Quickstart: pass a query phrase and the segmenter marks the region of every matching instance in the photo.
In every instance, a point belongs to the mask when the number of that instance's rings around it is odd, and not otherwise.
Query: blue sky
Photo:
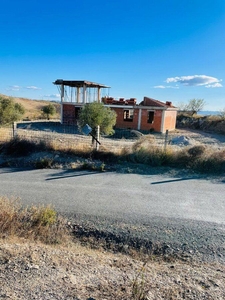
[[[141,0],[137,1],[129,0],[102,0],[90,1],[64,0],[63,2],[48,0],[26,0],[14,1],[2,0],[0,14],[0,93],[8,95],[35,99],[56,100],[58,92],[57,87],[51,83],[57,79],[72,80],[88,80],[111,86],[110,95],[114,97],[135,98],[140,102],[145,95],[162,101],[171,101],[176,105],[194,98],[204,99],[206,103],[205,110],[217,110],[225,108],[225,0]]]

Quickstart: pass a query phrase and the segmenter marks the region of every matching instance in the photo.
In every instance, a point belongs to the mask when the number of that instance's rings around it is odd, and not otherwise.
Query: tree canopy
[[[116,112],[107,107],[102,103],[94,102],[93,102],[83,106],[79,114],[78,121],[80,129],[81,128],[85,126],[87,123],[93,130],[92,134],[96,135],[96,130],[97,126],[100,126],[100,133],[102,134],[106,134],[108,135],[113,133],[114,132],[113,127],[116,123],[116,116],[117,118]]]
[[[0,96],[0,125],[3,125],[20,120],[25,112],[25,108],[20,104],[19,103],[15,103],[12,98],[5,98]]]
[[[187,104],[183,104],[183,103],[179,105],[180,110],[186,112],[190,113],[192,115],[196,114],[204,108],[205,104],[205,103],[204,99],[191,99]]]
[[[49,121],[50,116],[54,115],[56,113],[56,109],[54,105],[51,103],[47,105],[42,108],[42,111],[46,116]]]

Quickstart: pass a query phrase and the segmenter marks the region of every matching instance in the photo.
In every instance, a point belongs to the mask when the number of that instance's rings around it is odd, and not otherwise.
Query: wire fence
[[[55,149],[62,150],[91,150],[95,149],[96,145],[91,136],[82,133],[77,126],[71,125],[64,125],[57,121],[46,121],[41,120],[37,121],[28,121],[18,122],[8,126],[0,128],[0,142],[8,141],[14,137],[18,137],[22,139],[30,140],[36,142],[44,141],[51,144]],[[114,134],[110,136],[101,136],[99,150],[104,151],[116,152],[125,149],[130,149],[141,141],[146,140],[142,144],[143,147],[150,147],[153,145],[165,149],[167,146],[173,140],[180,135],[176,132],[170,132],[166,134],[142,132],[136,130],[122,129],[116,129]],[[201,136],[195,135],[195,141],[197,142],[201,140]]]

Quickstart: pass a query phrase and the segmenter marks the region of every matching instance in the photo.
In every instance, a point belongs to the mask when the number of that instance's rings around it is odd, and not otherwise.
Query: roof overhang
[[[87,86],[85,87],[96,88],[110,88],[110,86],[107,86],[103,84],[92,82],[84,80],[66,80],[58,79],[52,84],[58,85],[62,85],[72,87],[78,87],[76,88]]]

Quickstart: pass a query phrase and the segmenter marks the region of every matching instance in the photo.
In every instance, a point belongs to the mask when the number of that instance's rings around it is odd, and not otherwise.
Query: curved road
[[[146,175],[110,173],[99,173],[84,171],[50,170],[29,170],[7,169],[0,169],[0,195],[15,196],[20,198],[25,205],[38,203],[45,204],[52,203],[57,210],[64,213],[74,213],[105,217],[118,218],[123,218],[133,220],[141,220],[145,221],[152,217],[161,217],[187,219],[212,222],[220,224],[225,224],[225,180],[212,181],[195,177],[171,177],[159,175]]]

